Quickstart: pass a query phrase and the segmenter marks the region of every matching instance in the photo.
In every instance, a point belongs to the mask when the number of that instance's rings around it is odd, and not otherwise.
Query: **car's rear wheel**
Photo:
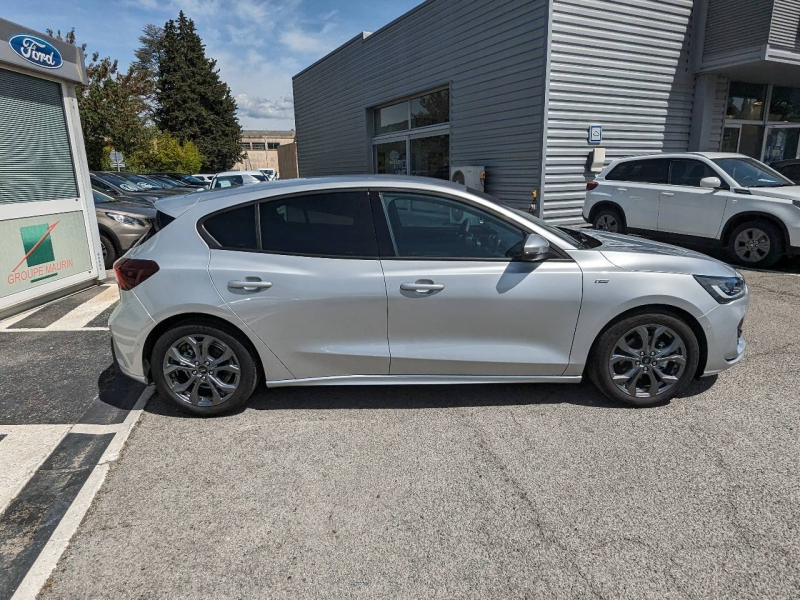
[[[665,313],[647,313],[629,317],[610,327],[601,335],[590,358],[589,375],[597,387],[610,399],[638,406],[648,406],[666,402],[683,392],[694,376],[698,366],[700,350],[696,336],[690,327],[678,317]]]
[[[773,265],[783,256],[783,237],[778,227],[767,221],[754,221],[740,225],[732,231],[728,239],[728,248],[733,260],[739,264],[757,268],[765,268]]]
[[[117,257],[117,251],[112,241],[106,236],[101,234],[100,238],[102,254],[105,268],[107,269],[111,269]]]
[[[609,207],[602,207],[594,215],[592,221],[593,228],[596,230],[607,231],[613,233],[625,233],[626,229],[623,216],[619,210]]]
[[[233,410],[246,402],[256,387],[258,375],[255,359],[249,350],[234,334],[215,325],[199,323],[181,325],[166,332],[157,341],[153,349],[152,362],[153,378],[160,393],[171,400],[183,411],[200,416],[212,416]]]

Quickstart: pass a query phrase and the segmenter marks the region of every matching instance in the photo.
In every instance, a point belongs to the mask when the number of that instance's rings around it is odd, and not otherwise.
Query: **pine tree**
[[[177,22],[170,20],[165,24],[158,67],[155,119],[161,130],[171,133],[182,142],[190,141],[197,145],[204,157],[203,170],[214,172],[230,169],[241,156],[240,141],[242,131],[236,115],[236,103],[227,84],[221,81],[215,60],[205,57],[205,47],[196,31],[194,23],[181,11]]]

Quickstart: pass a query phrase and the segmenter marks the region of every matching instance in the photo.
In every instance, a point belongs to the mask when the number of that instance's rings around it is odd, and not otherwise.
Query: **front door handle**
[[[669,192],[663,192],[662,190],[661,194],[665,196],[673,196],[676,194]]]
[[[273,284],[270,282],[263,281],[254,278],[253,280],[231,281],[228,282],[228,289],[239,289],[247,291],[254,291],[271,288]]]
[[[401,291],[412,291],[420,293],[425,293],[444,290],[444,284],[438,284],[431,282],[418,282],[412,283],[402,283],[400,287]]]
[[[626,192],[629,190],[626,188],[617,188],[617,191],[622,192]]]

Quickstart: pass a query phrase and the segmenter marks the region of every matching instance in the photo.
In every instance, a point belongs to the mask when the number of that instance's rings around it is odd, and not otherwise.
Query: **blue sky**
[[[6,3],[0,16],[40,31],[50,28],[65,31],[75,27],[80,42],[87,42],[89,55],[94,51],[117,58],[125,68],[132,59],[142,27],[148,23],[162,25],[170,18],[176,18],[181,9],[194,20],[207,49],[207,55],[217,59],[222,78],[229,84],[239,105],[239,116],[243,127],[250,129],[288,129],[294,127],[291,80],[293,75],[362,31],[375,31],[422,1],[415,0],[80,0],[69,2],[50,0],[38,0],[34,3]]]

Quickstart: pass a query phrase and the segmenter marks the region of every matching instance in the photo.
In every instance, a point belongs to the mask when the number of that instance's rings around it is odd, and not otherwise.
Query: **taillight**
[[[599,182],[595,181],[590,181],[586,183],[586,190],[589,191],[593,190],[599,186]]]
[[[114,263],[114,270],[120,289],[127,291],[132,289],[152,276],[159,271],[159,267],[157,263],[151,260],[131,259],[122,257]]]

